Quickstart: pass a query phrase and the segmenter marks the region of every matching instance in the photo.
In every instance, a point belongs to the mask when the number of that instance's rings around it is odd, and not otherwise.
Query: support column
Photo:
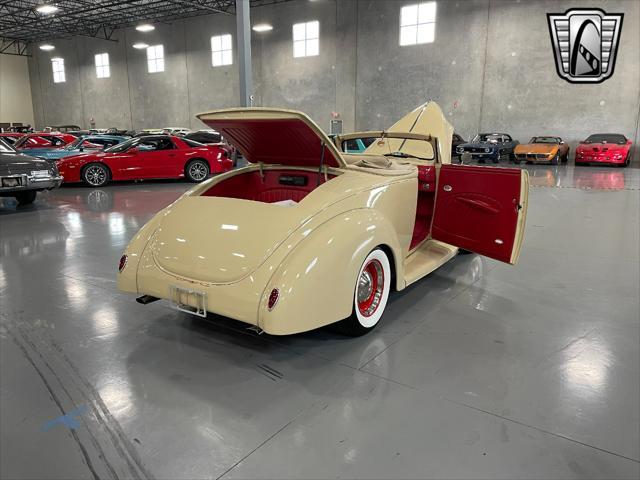
[[[252,68],[251,53],[251,36],[250,7],[249,0],[236,0],[236,12],[237,40],[239,71],[240,93],[240,106],[246,107],[251,106],[251,98],[253,94]]]

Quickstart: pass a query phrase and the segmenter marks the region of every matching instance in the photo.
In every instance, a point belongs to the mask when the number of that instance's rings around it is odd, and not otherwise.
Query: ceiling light
[[[49,4],[45,4],[37,7],[36,10],[37,11],[42,14],[51,14],[59,10],[57,6]]]
[[[145,43],[141,42],[133,44],[133,48],[138,49],[144,49],[148,47],[149,45]]]
[[[253,31],[258,32],[264,32],[273,30],[273,26],[269,24],[264,23],[262,24],[258,24],[253,26]]]
[[[52,45],[48,44],[43,44],[39,46],[40,49],[44,51],[50,51],[56,48]]]
[[[155,28],[153,25],[149,24],[142,24],[135,27],[136,30],[142,32],[149,32],[155,30]]]

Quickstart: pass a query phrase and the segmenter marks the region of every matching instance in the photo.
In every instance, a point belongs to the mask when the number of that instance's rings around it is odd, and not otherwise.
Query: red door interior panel
[[[415,248],[427,238],[430,232],[431,222],[433,213],[436,179],[435,170],[435,166],[431,165],[420,165],[418,168],[418,191],[415,223],[411,242],[410,246],[410,250]]]
[[[522,174],[520,169],[451,165],[443,165],[440,171],[433,224],[432,238],[505,262],[510,262],[515,242],[521,205]]]

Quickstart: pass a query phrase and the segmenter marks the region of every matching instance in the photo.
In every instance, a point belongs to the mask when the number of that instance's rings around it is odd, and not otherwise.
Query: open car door
[[[432,226],[432,238],[500,261],[515,264],[519,256],[523,237],[528,200],[529,179],[527,171],[518,169],[457,165],[442,165],[438,179],[434,218]]]

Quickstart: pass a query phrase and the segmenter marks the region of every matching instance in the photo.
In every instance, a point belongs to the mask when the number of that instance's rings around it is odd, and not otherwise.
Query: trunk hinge
[[[264,184],[264,175],[263,166],[263,162],[258,162],[259,168],[259,173],[262,181]]]

